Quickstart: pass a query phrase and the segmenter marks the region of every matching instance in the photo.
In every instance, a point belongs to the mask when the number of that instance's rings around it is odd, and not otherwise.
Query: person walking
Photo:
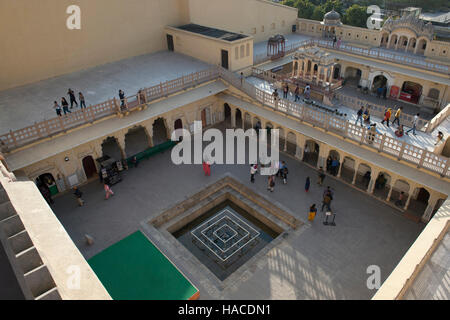
[[[209,176],[211,175],[211,166],[209,160],[207,160],[206,163],[206,175]]]
[[[412,128],[405,132],[408,136],[408,134],[411,130],[412,132],[413,130],[413,134],[416,135],[416,127],[418,120],[420,114],[418,112],[414,117],[413,124]]]
[[[335,47],[336,46],[337,38],[335,35],[333,38],[333,47]]]
[[[83,105],[85,109],[86,108],[85,99],[83,94],[81,93],[83,92],[79,92],[80,108],[83,109]]]
[[[69,95],[70,103],[71,104],[70,108],[74,108],[73,107],[74,102],[78,108],[78,104],[76,100],[75,95],[73,90],[69,88],[67,94]]]
[[[110,196],[114,196],[114,193],[110,187],[108,183],[105,182],[104,184],[105,196],[105,200],[108,200]]]
[[[268,180],[268,188],[266,188],[272,192],[274,191],[275,182],[275,178],[274,175],[269,175]]]
[[[288,98],[288,94],[289,90],[288,84],[286,84],[283,89],[283,98],[286,99]]]
[[[316,217],[317,211],[316,204],[312,204],[314,205],[311,205],[309,209],[308,220],[310,221],[314,221],[315,215]]]
[[[123,90],[119,90],[119,96],[121,103],[121,108],[124,108],[125,106],[125,94]]]
[[[384,118],[381,122],[381,124],[384,124],[385,121],[387,123],[387,127],[389,127],[389,121],[391,117],[392,110],[393,109],[389,108],[385,111]]]
[[[339,50],[341,43],[342,40],[340,36],[337,42],[337,47]]]
[[[305,186],[305,192],[308,192],[310,187],[310,178],[309,175],[306,179]]]
[[[393,126],[396,122],[400,128],[400,118],[402,111],[403,107],[399,107],[396,111],[394,115],[394,121],[393,119],[392,124]]]
[[[250,179],[251,183],[254,183],[255,179],[254,177],[258,170],[257,165],[258,164],[252,164],[250,170],[250,175],[251,175]]]
[[[299,98],[300,93],[300,89],[298,84],[297,83],[295,90],[294,89],[295,98],[294,102],[298,102],[296,101],[300,100],[300,96]]]
[[[240,80],[241,88],[243,86],[244,76],[242,71],[240,74]]]
[[[322,185],[325,178],[325,173],[323,171],[323,167],[320,167],[320,169],[318,175],[318,182],[316,182],[320,185]]]
[[[73,189],[74,190],[73,194],[74,194],[79,205],[79,206],[83,206],[84,204],[84,200],[82,198],[82,194],[81,190],[79,190],[77,186],[74,186]]]
[[[57,116],[61,117],[62,116],[61,111],[61,106],[56,102],[58,101],[54,101],[54,106],[53,108],[55,109]]]
[[[67,101],[66,101],[65,97],[62,97],[61,100],[61,104],[63,108],[64,114],[65,116],[67,113],[71,113],[71,111],[70,111],[68,106],[69,106]]]
[[[332,195],[331,190],[327,189],[324,194],[323,196],[322,207],[321,211],[323,212],[325,207],[326,209],[327,207],[327,211],[331,211],[331,207]]]
[[[364,108],[365,107],[361,106],[357,113],[357,118],[355,122],[355,125],[357,125],[359,119],[361,126],[363,126],[363,116]]]
[[[437,137],[437,142],[435,144],[436,146],[439,142],[443,141],[444,136],[443,132],[439,131]]]
[[[281,170],[281,176],[283,179],[283,183],[286,184],[287,184],[287,178],[288,172],[289,172],[287,167],[284,161],[283,162],[283,166]]]

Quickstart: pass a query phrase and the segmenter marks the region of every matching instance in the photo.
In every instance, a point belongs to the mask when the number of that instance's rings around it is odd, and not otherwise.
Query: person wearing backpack
[[[363,126],[363,116],[364,108],[365,107],[361,106],[357,113],[357,118],[355,122],[355,124],[356,126],[359,119],[361,126]]]
[[[324,192],[323,198],[322,207],[321,211],[323,212],[325,206],[328,210],[329,211],[331,211],[331,202],[333,198],[332,196],[332,192],[330,188],[331,187],[327,187],[327,188]]]
[[[83,206],[84,204],[84,200],[82,198],[83,193],[77,188],[79,187],[74,186],[73,188],[74,192],[73,193],[75,196],[78,202],[79,206]]]

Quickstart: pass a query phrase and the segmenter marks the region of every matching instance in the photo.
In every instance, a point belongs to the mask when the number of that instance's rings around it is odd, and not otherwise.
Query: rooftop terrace
[[[228,41],[230,42],[241,39],[246,38],[247,38],[247,35],[226,31],[214,28],[199,25],[195,24],[189,24],[181,26],[175,28],[199,34],[206,36],[215,38]]]

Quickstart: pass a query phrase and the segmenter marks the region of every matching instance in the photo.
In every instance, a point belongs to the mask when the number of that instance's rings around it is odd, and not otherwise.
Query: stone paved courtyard
[[[131,168],[123,174],[123,181],[113,186],[115,196],[105,202],[103,187],[97,180],[81,187],[86,204],[79,208],[73,194],[64,194],[56,198],[52,208],[83,255],[88,259],[126,236],[141,228],[141,223],[157,216],[164,210],[185,199],[199,190],[228,174],[267,199],[280,204],[306,224],[293,232],[272,249],[261,261],[256,261],[237,283],[222,290],[212,288],[201,273],[185,273],[200,290],[202,299],[370,299],[376,291],[367,289],[366,284],[367,277],[366,270],[369,265],[377,264],[381,269],[381,280],[384,281],[425,226],[404,218],[399,211],[328,175],[323,186],[331,186],[335,192],[332,207],[336,214],[336,227],[324,226],[322,222],[324,217],[320,210],[323,188],[317,185],[317,171],[287,155],[281,154],[281,159],[286,161],[289,168],[288,184],[284,185],[277,179],[274,193],[266,190],[267,177],[257,175],[255,184],[250,183],[249,165],[213,165],[211,177],[204,176],[201,165],[173,165],[170,159],[170,150],[140,162],[138,168]],[[320,207],[314,223],[307,222],[307,210],[313,202]],[[84,234],[92,235],[96,241],[91,247],[84,243]],[[311,176],[311,188],[308,194],[304,192],[305,176]],[[183,266],[178,266],[184,272]]]

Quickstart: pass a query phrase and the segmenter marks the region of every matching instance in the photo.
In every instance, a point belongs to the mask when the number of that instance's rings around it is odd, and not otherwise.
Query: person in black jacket
[[[73,193],[75,196],[78,202],[79,206],[83,206],[84,204],[84,200],[82,198],[82,193],[75,185],[73,188],[74,192]]]

